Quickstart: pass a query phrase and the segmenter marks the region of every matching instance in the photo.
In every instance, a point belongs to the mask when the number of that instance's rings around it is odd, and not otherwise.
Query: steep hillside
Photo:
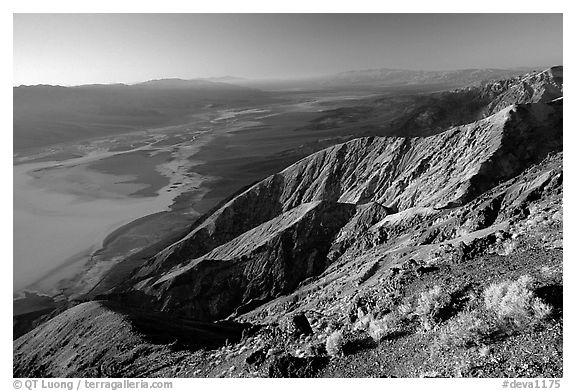
[[[442,377],[462,376],[481,377],[505,377],[562,376],[562,153],[554,153],[542,162],[492,189],[463,207],[445,210],[414,208],[388,216],[374,224],[368,223],[344,246],[339,248],[339,259],[316,279],[287,296],[279,298],[239,317],[245,322],[282,325],[297,314],[305,314],[311,324],[313,338],[290,337],[290,329],[280,342],[270,334],[265,335],[265,346],[281,346],[286,355],[304,358],[326,354],[324,342],[337,331],[342,333],[342,349],[313,376]],[[505,299],[515,311],[504,317],[487,305],[488,292],[501,284],[516,282],[527,277],[527,288],[518,288]],[[275,362],[273,354],[260,369],[263,376]],[[531,309],[531,302],[539,303],[545,311],[540,313]]]
[[[14,376],[200,376],[204,377],[303,376],[390,376],[427,377],[446,376],[561,377],[562,370],[562,153],[557,153],[519,175],[499,185],[465,207],[447,210],[414,208],[379,219],[357,219],[355,223],[342,228],[339,235],[344,237],[351,226],[357,234],[337,261],[316,278],[304,282],[291,294],[279,297],[236,318],[241,321],[264,325],[262,329],[245,334],[243,338],[224,347],[186,348],[174,351],[172,346],[185,345],[186,337],[196,338],[194,333],[176,333],[171,327],[183,327],[183,321],[164,314],[144,315],[144,324],[154,324],[158,337],[152,341],[136,330],[143,328],[130,317],[123,315],[108,302],[83,304],[75,307],[15,341]],[[485,319],[499,319],[484,308],[484,291],[495,284],[515,280],[525,275],[531,276],[530,288],[551,310],[542,321],[529,313],[516,315],[515,322],[489,325]],[[326,340],[337,332],[342,334],[341,351],[327,353]],[[439,307],[427,320],[422,297]],[[477,325],[471,328],[462,322],[470,314],[478,318]],[[310,329],[307,333],[298,321],[303,314]],[[428,291],[440,286],[440,296],[429,296]],[[365,216],[372,205],[367,204],[361,214]],[[165,339],[172,339],[176,344],[166,344]]]
[[[511,106],[488,118],[469,125],[452,128],[441,134],[426,138],[364,138],[341,144],[312,155],[255,185],[228,202],[207,218],[184,238],[161,252],[135,273],[132,285],[146,292],[162,274],[176,267],[195,263],[194,259],[233,239],[238,242],[238,236],[302,204],[320,200],[350,204],[378,203],[396,210],[404,210],[414,207],[448,208],[464,204],[498,183],[520,173],[523,168],[540,161],[550,152],[562,147],[562,106],[561,102]]]
[[[198,319],[214,320],[223,318],[234,312],[239,313],[271,299],[290,292],[303,280],[320,274],[327,267],[326,256],[333,236],[346,222],[354,212],[354,205],[321,201],[301,205],[243,234],[200,257],[190,261],[160,277],[152,285],[150,280],[143,281],[137,288],[160,298],[163,310],[176,311]]]
[[[232,323],[211,324],[147,312],[142,313],[108,302],[90,302],[79,304],[50,320],[47,326],[38,328],[14,342],[15,352],[14,359],[15,363],[14,377],[152,377],[160,371],[168,369],[165,376],[175,375],[178,371],[179,364],[187,355],[181,350],[192,351],[203,348],[215,348],[228,342],[239,340],[246,326]],[[30,350],[38,354],[29,354]]]

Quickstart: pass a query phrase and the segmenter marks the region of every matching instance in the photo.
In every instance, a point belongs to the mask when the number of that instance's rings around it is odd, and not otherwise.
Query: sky
[[[505,68],[562,65],[562,14],[14,14],[13,23],[14,85],[48,84],[73,85],[96,83],[129,83],[162,78],[196,78],[230,76],[250,78],[295,78],[330,74],[350,70],[385,68],[429,70],[446,70],[470,68]]]

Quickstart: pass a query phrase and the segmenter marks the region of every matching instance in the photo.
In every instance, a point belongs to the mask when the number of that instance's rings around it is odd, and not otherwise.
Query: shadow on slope
[[[230,321],[216,322],[207,322],[172,316],[168,314],[149,311],[130,309],[114,302],[108,301],[102,301],[102,306],[127,318],[135,330],[141,334],[146,341],[153,344],[170,345],[173,350],[178,350],[214,349],[230,343],[238,342],[245,331],[253,327],[248,324],[243,324]]]
[[[137,311],[106,301],[94,301],[79,304],[61,313],[13,342],[13,377],[147,377],[156,376],[163,371],[173,375],[178,363],[185,359],[191,352],[201,349],[216,349],[229,343],[238,342],[249,325],[230,322],[215,323],[194,321],[148,311]]]

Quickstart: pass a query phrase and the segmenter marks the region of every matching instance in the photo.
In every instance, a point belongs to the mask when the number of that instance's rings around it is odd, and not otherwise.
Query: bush
[[[369,324],[368,329],[368,333],[375,342],[379,342],[383,339],[398,331],[398,325],[399,321],[397,317],[391,314],[388,314],[380,319],[376,320],[372,320]]]
[[[502,256],[507,256],[511,254],[516,248],[518,246],[518,242],[510,239],[503,242],[500,249],[499,249],[497,253]]]
[[[436,317],[441,309],[450,303],[450,296],[444,292],[440,286],[437,285],[427,291],[422,293],[418,299],[414,313],[419,316],[425,329],[431,329]]]
[[[484,292],[484,297],[485,305],[488,310],[494,311],[500,320],[521,327],[531,323],[538,323],[550,315],[552,308],[535,295],[533,289],[533,281],[530,276],[526,275],[521,277],[516,281],[505,281],[490,285]]]
[[[547,279],[555,277],[559,272],[558,270],[548,265],[544,265],[540,267],[540,272],[543,277]]]
[[[344,343],[344,339],[343,335],[340,331],[336,331],[326,338],[326,349],[327,353],[331,356],[342,356],[342,350]]]
[[[369,313],[364,315],[359,312],[359,314],[357,322],[354,325],[353,330],[356,331],[365,331],[369,328],[370,323],[374,321],[374,319],[373,315]]]
[[[400,320],[409,320],[414,316],[413,309],[412,305],[409,303],[404,303],[397,306],[397,313]]]
[[[475,345],[480,345],[481,341],[489,334],[489,325],[475,314],[470,312],[462,312],[450,320],[440,334],[439,339],[442,344],[447,345],[451,345],[463,347],[467,347]]]
[[[552,311],[552,307],[549,305],[544,303],[540,298],[536,298],[534,302],[532,304],[532,310],[534,313],[535,318],[540,321],[546,319],[551,315]]]

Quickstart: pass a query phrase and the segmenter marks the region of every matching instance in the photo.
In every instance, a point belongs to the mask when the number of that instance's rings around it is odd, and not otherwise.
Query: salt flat
[[[186,163],[181,161],[189,156],[178,151],[173,153],[170,147],[154,148],[149,144],[130,150],[117,151],[103,150],[91,151],[84,156],[60,161],[44,161],[14,165],[13,169],[14,203],[13,209],[14,249],[14,293],[26,288],[53,294],[59,280],[71,277],[80,271],[93,252],[101,247],[103,240],[116,229],[140,217],[168,209],[176,196],[186,189],[172,185],[181,180]],[[191,178],[186,187],[200,186]],[[157,136],[154,140],[163,139]],[[197,140],[196,145],[203,141]]]
[[[115,184],[116,176],[86,171],[81,178],[86,179],[91,176],[104,190],[92,193],[92,197],[83,197],[73,191],[82,187],[82,183],[74,182],[74,176],[61,179],[48,188],[39,186],[32,175],[35,170],[46,167],[45,162],[14,166],[14,202],[14,258],[19,260],[14,266],[14,291],[19,290],[34,282],[53,269],[69,262],[76,254],[80,254],[89,249],[95,249],[112,230],[143,215],[168,208],[176,194],[162,191],[155,197],[131,197],[124,194],[139,187],[132,184]],[[72,167],[73,174],[80,170],[76,167]],[[59,191],[54,189],[62,183]]]
[[[120,260],[139,251],[164,232],[168,233],[192,220],[233,192],[292,163],[304,155],[298,148],[304,143],[313,142],[328,135],[323,131],[293,131],[319,115],[320,108],[333,99],[340,100],[341,96],[323,100],[305,94],[277,104],[229,109],[213,110],[191,116],[187,123],[70,142],[47,147],[31,155],[18,153],[14,157],[14,294],[26,289],[54,295],[66,287],[67,295],[92,288]],[[179,213],[148,218],[142,217],[176,209]],[[173,221],[174,229],[169,229],[168,221]]]

